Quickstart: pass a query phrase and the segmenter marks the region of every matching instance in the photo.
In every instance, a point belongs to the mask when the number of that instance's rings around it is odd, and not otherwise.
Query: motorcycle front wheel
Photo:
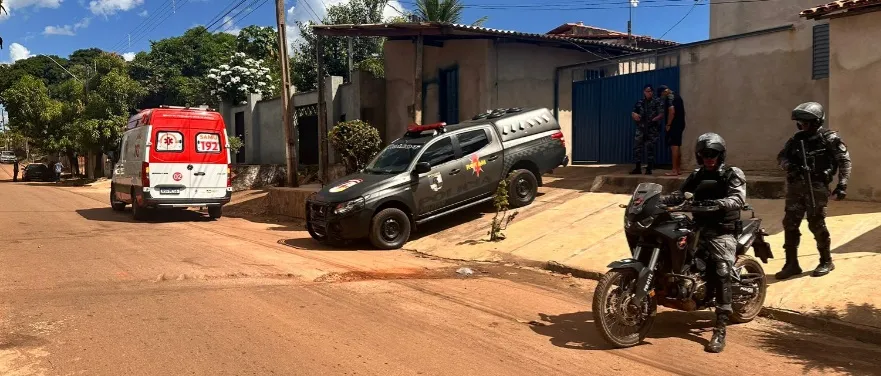
[[[634,296],[638,274],[633,270],[628,269],[624,270],[612,270],[605,274],[598,284],[593,297],[593,308],[594,323],[601,336],[608,342],[618,348],[632,347],[638,344],[646,337],[654,322],[654,315],[657,308],[656,300],[652,297],[647,296],[639,302],[634,302]]]

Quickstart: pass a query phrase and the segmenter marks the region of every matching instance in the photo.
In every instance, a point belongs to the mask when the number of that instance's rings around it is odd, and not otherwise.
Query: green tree
[[[66,124],[63,120],[63,105],[49,96],[48,87],[39,79],[30,75],[25,75],[9,88],[0,93],[9,116],[11,129],[30,139],[36,145],[45,151],[52,152],[58,152],[65,151],[73,145],[66,128]]]
[[[461,22],[464,9],[464,4],[462,0],[417,0],[415,14],[420,20],[431,22],[452,23],[456,24]],[[473,26],[480,26],[486,21],[487,17],[485,16],[472,23]]]
[[[292,59],[292,80],[298,91],[305,91],[314,90],[317,86],[316,36],[312,31],[312,23],[297,22],[303,39],[294,48]],[[388,0],[351,0],[347,2],[330,6],[326,17],[322,20],[322,24],[364,24],[381,23],[383,10]],[[347,76],[348,45],[346,38],[326,37],[321,39],[324,53],[324,70],[325,76]],[[383,38],[373,37],[355,37],[353,41],[353,63],[358,64],[368,59],[381,59]],[[372,67],[377,68],[376,60],[374,60]]]
[[[264,97],[275,97],[280,96],[281,82],[278,36],[275,28],[269,27],[253,26],[244,27],[236,38],[236,46],[237,52],[241,52],[255,60],[263,60],[265,66],[269,69],[270,83],[273,89],[263,92]]]

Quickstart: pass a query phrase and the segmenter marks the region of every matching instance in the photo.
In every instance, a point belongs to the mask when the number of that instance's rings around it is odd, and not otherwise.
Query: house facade
[[[881,49],[877,48],[881,35],[881,0],[843,0],[826,4],[807,7],[794,12],[807,22],[812,23],[814,28],[824,29],[828,39],[828,48],[824,64],[828,70],[829,92],[827,123],[830,128],[839,132],[846,144],[853,162],[853,170],[848,189],[848,197],[860,200],[881,201],[881,169],[874,167],[881,156],[881,130],[876,126],[881,118],[881,107],[877,104],[881,91],[878,87],[878,79],[881,75]]]
[[[382,36],[388,38],[384,45],[386,92],[386,142],[399,138],[410,123],[458,122],[495,108],[510,107],[546,107],[554,110],[566,139],[572,138],[571,98],[572,94],[571,77],[561,77],[558,67],[596,60],[610,61],[618,57],[650,50],[622,40],[620,32],[607,31],[609,35],[576,35],[573,27],[556,28],[553,34],[534,34],[462,25],[434,23],[406,23],[367,25],[313,25],[316,34],[326,37]],[[632,71],[649,68],[627,62],[608,70]],[[631,95],[635,101],[641,93],[640,88]]]

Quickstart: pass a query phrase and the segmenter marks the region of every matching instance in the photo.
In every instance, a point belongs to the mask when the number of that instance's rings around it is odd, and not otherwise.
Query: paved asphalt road
[[[609,350],[593,328],[589,298],[595,283],[533,270],[500,265],[472,265],[477,275],[463,278],[455,273],[459,264],[422,258],[404,251],[319,250],[300,228],[227,217],[213,222],[194,212],[179,212],[144,223],[133,222],[128,211],[119,214],[108,207],[105,194],[85,188],[64,188],[42,183],[12,183],[8,164],[0,167],[0,374],[5,375],[446,375],[652,375],[663,374],[710,375],[758,374],[787,375],[879,372],[880,348],[764,320],[732,328],[727,352],[716,355],[703,353],[712,314],[662,312],[647,343],[627,350]]]

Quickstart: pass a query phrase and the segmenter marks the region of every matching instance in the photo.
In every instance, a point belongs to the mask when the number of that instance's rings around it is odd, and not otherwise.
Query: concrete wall
[[[286,157],[284,139],[284,132],[281,102],[281,97],[257,102],[254,112],[254,127],[250,129],[253,135],[251,144],[247,146],[253,157],[251,164],[271,164],[286,165]]]
[[[872,165],[880,160],[881,152],[881,130],[876,126],[881,118],[881,108],[878,103],[879,90],[876,85],[877,78],[881,76],[881,49],[873,48],[881,36],[881,11],[831,20],[830,28],[830,109],[827,116],[829,128],[839,131],[849,150],[853,163],[853,171],[848,190],[848,198],[862,200],[881,201],[881,170]]]
[[[729,151],[729,162],[746,170],[780,173],[776,165],[776,156],[785,142],[797,130],[790,118],[791,110],[800,103],[812,100],[829,104],[829,79],[812,80],[812,24],[799,24],[795,30],[730,40],[681,50],[680,57],[681,74],[680,91],[684,99],[687,114],[683,145],[683,166],[694,166],[693,143],[700,134],[711,131],[718,133],[727,140]]]
[[[828,2],[823,0],[790,0],[768,1],[734,2],[730,0],[711,0],[711,3],[723,3],[710,6],[710,35],[711,39],[771,28],[787,24],[814,24],[799,17],[799,13],[805,9]]]
[[[542,106],[552,109],[554,104],[554,76],[557,67],[589,60],[596,57],[586,52],[516,43],[495,42],[490,40],[456,40],[445,42],[442,48],[425,46],[423,58],[423,81],[426,85],[424,111],[424,123],[439,121],[439,92],[436,80],[440,69],[459,66],[459,120],[466,120],[481,112],[502,107]],[[413,84],[415,72],[415,44],[411,41],[389,41],[385,43],[386,102],[388,130],[384,138],[387,142],[400,137],[404,132],[409,121],[407,107],[411,104],[414,94]],[[571,139],[571,71],[568,78],[561,78],[558,93],[560,97],[560,123],[566,138]]]

